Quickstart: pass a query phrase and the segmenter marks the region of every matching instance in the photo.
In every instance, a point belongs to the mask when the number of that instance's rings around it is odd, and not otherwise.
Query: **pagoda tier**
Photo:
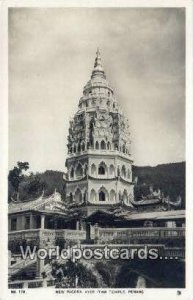
[[[68,141],[68,157],[66,161],[67,173],[66,183],[67,189],[67,197],[70,201],[95,203],[114,204],[123,201],[131,206],[129,199],[133,199],[132,168],[132,160],[130,150],[130,137],[128,121],[123,114],[114,94],[113,90],[106,79],[106,76],[101,62],[101,58],[99,50],[97,50],[93,71],[90,79],[83,89],[83,95],[79,101],[78,110],[74,117],[70,122]]]

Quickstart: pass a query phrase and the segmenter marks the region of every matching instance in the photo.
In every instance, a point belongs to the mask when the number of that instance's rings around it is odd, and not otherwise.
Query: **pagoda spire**
[[[96,56],[94,66],[94,68],[92,72],[91,78],[97,77],[101,77],[105,79],[106,79],[106,78],[102,64],[101,60],[101,56],[99,48],[97,48]]]

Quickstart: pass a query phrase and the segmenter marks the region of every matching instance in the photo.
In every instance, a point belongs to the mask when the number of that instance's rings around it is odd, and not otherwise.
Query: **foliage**
[[[30,200],[39,197],[44,190],[44,196],[50,196],[56,189],[60,193],[63,199],[65,199],[65,183],[63,177],[63,173],[58,171],[46,171],[42,173],[37,173],[35,174],[31,172],[29,175],[23,175],[21,171],[18,167],[14,167],[14,169],[9,172],[8,180],[9,200],[10,202],[11,198],[16,198],[16,194],[19,193],[19,200],[22,201]]]
[[[56,277],[56,287],[61,288],[71,288],[75,287],[82,288],[94,288],[98,287],[97,284],[97,280],[91,271],[86,268],[82,263],[78,262],[73,262],[69,260],[63,265],[61,265],[56,263],[52,265],[52,274],[55,279]]]
[[[107,286],[108,287],[112,287],[113,281],[112,279],[113,275],[112,277],[113,273],[113,270],[111,270],[111,264],[106,264],[103,262],[96,262],[95,267],[99,274],[101,275],[104,282]]]
[[[11,191],[12,193],[9,193],[9,196],[10,197],[16,195],[18,195],[19,187],[20,184],[24,177],[23,172],[29,169],[29,163],[27,162],[17,162],[17,166],[16,166],[11,170],[9,172],[8,178],[9,186],[8,184],[9,190],[9,192]]]

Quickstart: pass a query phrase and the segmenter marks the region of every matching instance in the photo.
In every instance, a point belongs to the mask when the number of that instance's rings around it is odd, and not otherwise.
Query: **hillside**
[[[181,162],[179,163],[163,164],[152,167],[146,166],[148,167],[143,167],[133,166],[133,179],[138,178],[137,183],[138,186],[148,186],[152,185],[154,190],[158,188],[166,195],[169,195],[174,201],[179,194],[182,198],[183,204],[183,208],[185,205],[185,162]]]
[[[133,166],[133,179],[137,179],[137,188],[135,188],[135,195],[136,193],[136,189],[138,190],[142,189],[144,195],[144,189],[149,190],[149,186],[153,186],[154,190],[158,188],[165,194],[170,196],[174,201],[176,196],[181,195],[183,202],[183,208],[185,201],[185,162],[178,163],[164,164],[153,167],[145,167]],[[63,173],[59,171],[48,170],[43,173],[30,174],[29,176],[25,176],[20,184],[19,189],[19,196],[20,200],[25,201],[37,197],[41,194],[43,189],[45,195],[50,195],[55,189],[61,193],[63,200],[65,197],[65,183],[63,177]],[[9,198],[14,196],[14,192],[10,182],[9,183]]]

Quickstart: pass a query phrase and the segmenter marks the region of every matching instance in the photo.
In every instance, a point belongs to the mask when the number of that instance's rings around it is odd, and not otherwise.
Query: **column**
[[[94,238],[95,240],[95,244],[98,244],[99,238],[99,232],[98,223],[96,223],[94,227],[94,231],[95,233]]]
[[[76,222],[76,230],[80,230],[80,221],[78,219]]]
[[[41,229],[44,229],[45,227],[45,215],[41,215]]]
[[[90,240],[91,239],[90,228],[90,223],[86,223],[86,240]]]
[[[34,226],[33,221],[33,216],[34,215],[30,214],[30,229],[33,229]]]

